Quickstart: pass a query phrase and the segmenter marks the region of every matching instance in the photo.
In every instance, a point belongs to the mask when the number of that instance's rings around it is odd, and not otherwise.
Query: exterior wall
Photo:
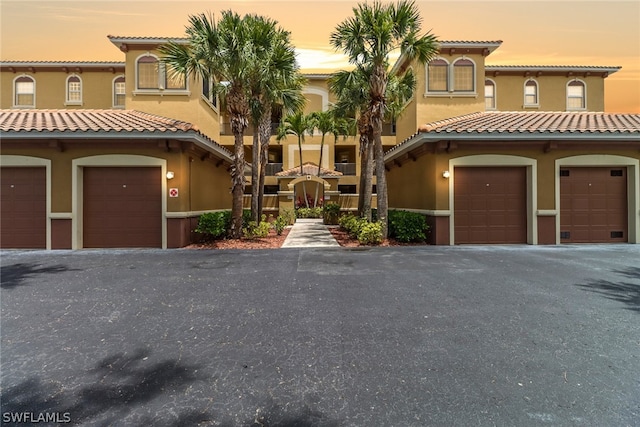
[[[576,78],[585,83],[586,89],[586,111],[604,111],[604,78],[597,76],[588,76],[542,75],[538,77],[518,75],[499,75],[497,76],[487,76],[496,83],[496,109],[500,111],[567,111],[566,92],[568,83]],[[538,84],[538,106],[524,106],[524,88],[525,82],[530,79],[535,80]]]
[[[160,149],[155,142],[115,141],[104,143],[89,140],[64,142],[62,151],[47,147],[49,141],[4,141],[2,147],[3,159],[13,156],[24,156],[49,163],[49,215],[51,235],[49,248],[82,248],[82,242],[78,211],[81,207],[81,167],[86,166],[147,165],[160,166],[163,174],[167,171],[174,171],[174,178],[170,180],[163,179],[165,228],[163,241],[165,247],[178,247],[190,243],[196,237],[191,235],[192,224],[202,212],[229,208],[231,204],[230,180],[226,164],[218,164],[217,159],[200,160],[199,153],[178,150],[171,153]],[[179,196],[174,198],[168,196],[168,188],[178,188]]]
[[[0,108],[8,109],[13,107],[13,99],[14,93],[13,80],[22,75],[31,76],[35,81],[35,108],[42,109],[109,109],[113,108],[112,94],[113,90],[113,79],[122,74],[123,70],[113,72],[105,71],[94,71],[89,69],[79,73],[56,71],[48,71],[36,70],[36,72],[23,72],[19,71],[15,73],[3,70],[0,74]],[[82,103],[78,105],[66,105],[66,81],[68,77],[74,74],[81,78],[82,84]]]
[[[389,208],[414,210],[427,214],[432,227],[438,221],[440,228],[449,227],[451,244],[455,240],[451,231],[453,224],[452,197],[456,166],[481,166],[519,165],[528,168],[528,184],[529,244],[559,244],[559,167],[571,165],[622,166],[628,168],[629,205],[629,242],[638,243],[640,216],[639,202],[638,166],[640,154],[637,149],[620,147],[603,142],[596,148],[590,148],[594,143],[583,143],[571,149],[559,148],[546,153],[541,147],[521,142],[514,142],[520,148],[511,148],[505,145],[499,146],[488,142],[478,146],[463,146],[449,153],[428,151],[418,155],[415,161],[409,160],[402,162],[400,166],[391,164],[387,175]],[[450,172],[450,179],[444,179],[441,173],[446,170]],[[443,241],[430,243],[449,244]],[[442,235],[443,229],[435,230]]]

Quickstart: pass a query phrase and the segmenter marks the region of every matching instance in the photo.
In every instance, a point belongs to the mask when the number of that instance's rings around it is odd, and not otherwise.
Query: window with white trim
[[[113,81],[113,108],[125,108],[125,77],[122,75],[117,77]]]
[[[447,92],[449,88],[448,82],[449,80],[449,65],[445,59],[435,59],[428,63],[428,77],[427,88],[428,92]]]
[[[66,82],[66,98],[65,105],[82,105],[82,81],[79,76],[74,74],[67,77]]]
[[[496,86],[495,82],[487,78],[484,85],[485,101],[485,110],[496,110]]]
[[[466,58],[457,59],[453,64],[453,90],[456,92],[475,92],[475,64],[470,60]]]
[[[27,75],[23,75],[14,79],[14,107],[29,108],[35,107],[35,79]]]
[[[539,105],[538,85],[536,81],[532,79],[530,79],[525,82],[524,89],[524,106],[535,106]]]
[[[582,81],[578,80],[573,80],[567,84],[567,110],[584,110],[586,107],[586,92],[585,85]]]
[[[213,107],[217,108],[217,97],[215,93],[213,93],[213,78],[209,77],[208,79],[203,79],[202,84],[202,95]]]

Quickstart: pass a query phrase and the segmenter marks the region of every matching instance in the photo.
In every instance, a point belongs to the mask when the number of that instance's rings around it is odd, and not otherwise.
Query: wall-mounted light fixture
[[[443,178],[448,179],[450,176],[450,172],[447,170],[446,170],[442,172],[442,176]]]
[[[166,176],[167,179],[170,180],[174,178],[174,172],[172,171],[167,171]]]

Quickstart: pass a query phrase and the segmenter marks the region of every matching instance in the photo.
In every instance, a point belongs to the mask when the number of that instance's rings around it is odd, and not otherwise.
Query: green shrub
[[[378,222],[374,222],[370,223],[368,221],[364,220],[359,229],[357,236],[358,241],[362,244],[369,245],[376,245],[382,243],[382,224]]]
[[[323,208],[323,221],[325,224],[329,224],[333,225],[338,224],[338,220],[340,212],[340,204],[333,202],[328,202]]]
[[[244,209],[242,213],[242,224],[243,228],[248,226],[249,224],[253,219],[251,214],[251,210],[245,209]]]
[[[293,225],[295,222],[296,217],[296,213],[294,209],[282,209],[281,208],[279,217],[282,217],[283,219],[286,223],[285,225]]]
[[[231,215],[231,211],[221,211],[217,212],[210,212],[202,214],[199,219],[195,232],[203,234],[214,239],[224,237],[226,236],[230,227]]]
[[[260,223],[256,225],[255,221],[248,221],[247,227],[243,227],[243,235],[247,238],[251,239],[256,238],[263,238],[268,236],[270,228],[270,224],[266,220],[266,216],[263,214]]]
[[[323,213],[322,208],[318,207],[312,208],[308,208],[304,207],[306,208],[299,208],[296,210],[296,214],[297,218],[323,218],[322,211]]]
[[[275,230],[278,236],[282,235],[282,233],[286,226],[289,225],[289,220],[286,216],[280,215],[275,219],[275,220],[273,224]]]
[[[392,237],[401,242],[409,242],[424,241],[426,238],[426,233],[429,227],[426,223],[426,218],[421,214],[412,212],[397,210],[391,210],[389,213],[388,228],[389,226],[389,237]]]
[[[348,214],[339,218],[339,225],[346,231],[347,231],[352,238],[358,238],[361,228],[369,222],[364,218],[357,217],[352,214]]]

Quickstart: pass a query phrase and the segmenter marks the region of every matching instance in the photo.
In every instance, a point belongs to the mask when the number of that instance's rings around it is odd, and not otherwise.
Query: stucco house
[[[428,65],[399,59],[391,72],[402,73],[411,68],[417,77],[417,88],[398,121],[384,125],[383,136],[391,208],[410,209],[425,213],[432,227],[432,244],[491,243],[638,242],[638,162],[640,158],[640,115],[604,114],[605,79],[620,67],[490,65],[486,60],[503,43],[499,41],[440,41],[438,55]],[[171,40],[186,44],[186,38],[107,36],[112,44],[123,53],[123,62],[0,61],[0,163],[2,167],[2,209],[0,247],[74,248],[139,246],[180,247],[192,241],[191,231],[202,213],[231,207],[229,167],[232,159],[233,136],[225,113],[208,90],[212,82],[169,78],[157,48]],[[320,134],[306,136],[301,160],[295,137],[270,145],[264,204],[268,214],[291,208],[300,197],[312,196],[339,203],[344,211],[356,209],[359,186],[360,163],[357,137],[327,141],[320,160]],[[327,86],[328,74],[309,74],[303,91],[307,99],[306,112],[327,110],[334,99]],[[608,196],[579,196],[584,181]],[[153,217],[146,238],[134,231],[147,215]],[[119,189],[140,185],[141,195],[128,198]],[[251,157],[252,126],[245,133],[245,156]],[[148,191],[157,195],[145,208],[140,200]],[[17,188],[30,187],[33,195],[18,194]],[[513,184],[514,188],[497,190],[499,182]],[[246,207],[250,200],[250,179],[247,175]],[[586,214],[576,206],[593,205]],[[485,193],[471,185],[483,182]],[[98,193],[102,198],[98,205],[91,204]],[[282,117],[276,112],[272,121],[277,124]],[[607,209],[598,208],[606,198]]]

